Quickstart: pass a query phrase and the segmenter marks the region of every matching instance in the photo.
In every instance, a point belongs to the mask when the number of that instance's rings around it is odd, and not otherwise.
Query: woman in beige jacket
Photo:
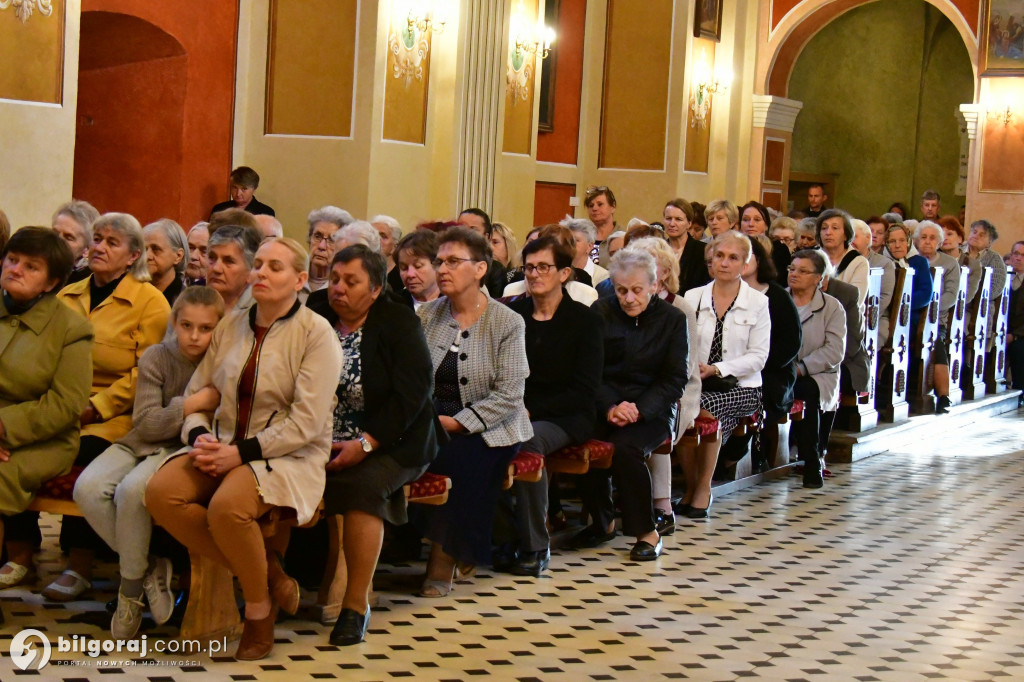
[[[332,437],[332,413],[342,365],[341,346],[328,321],[299,303],[297,296],[307,278],[308,257],[297,241],[277,237],[262,244],[253,264],[255,307],[228,315],[217,328],[209,349],[185,391],[185,398],[209,385],[221,393],[220,405],[214,413],[191,414],[185,419],[181,437],[189,444],[161,468],[149,482],[145,502],[154,520],[190,549],[228,567],[239,579],[246,604],[244,630],[235,658],[254,661],[268,655],[273,645],[273,629],[278,606],[293,613],[298,604],[298,584],[281,570],[278,553],[267,550],[256,520],[275,507],[293,508],[300,525],[311,519],[323,493]]]

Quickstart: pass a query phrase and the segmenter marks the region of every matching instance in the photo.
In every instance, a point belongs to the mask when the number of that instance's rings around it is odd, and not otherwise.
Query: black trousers
[[[1010,371],[1012,388],[1017,389],[1024,389],[1024,338],[1019,339],[1015,338],[1007,347],[1007,355]]]
[[[655,529],[655,515],[653,503],[653,487],[646,461],[650,454],[671,435],[668,423],[664,421],[642,421],[623,427],[619,427],[606,423],[598,427],[597,438],[612,443],[615,448],[610,469],[591,469],[580,480],[580,492],[583,503],[593,518],[593,522],[603,530],[612,524],[614,517],[614,508],[611,492],[612,477],[619,491],[619,500],[622,511],[623,531],[626,536],[640,537],[649,533]]]
[[[830,418],[822,420],[823,414],[820,409],[820,393],[817,383],[809,376],[802,376],[797,378],[794,390],[795,397],[804,401],[805,405],[804,418],[800,421],[792,423],[792,428],[797,442],[797,446],[801,461],[818,467],[823,450],[821,443],[821,428],[824,422],[828,421],[828,433],[831,429],[831,424],[834,413],[826,413]],[[824,441],[827,445],[827,433]]]

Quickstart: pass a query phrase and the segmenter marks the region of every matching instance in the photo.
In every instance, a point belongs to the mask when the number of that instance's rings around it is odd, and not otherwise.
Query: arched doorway
[[[883,213],[895,200],[906,204],[916,217],[921,192],[931,189],[941,193],[944,212],[955,213],[966,202],[966,182],[957,187],[960,174],[961,135],[958,114],[959,105],[973,100],[974,76],[970,55],[955,27],[941,11],[923,0],[892,0],[861,5],[830,21],[809,40],[794,63],[788,82],[788,97],[804,104],[794,126],[788,194],[794,209],[805,207],[806,182],[823,181],[834,186],[830,203],[861,217]]]
[[[180,212],[186,87],[188,80],[188,54],[174,37],[147,21],[130,15],[104,11],[83,11],[81,16],[79,82],[73,192],[76,197],[90,201],[101,211],[119,211],[134,214],[143,224],[162,217],[178,218]]]

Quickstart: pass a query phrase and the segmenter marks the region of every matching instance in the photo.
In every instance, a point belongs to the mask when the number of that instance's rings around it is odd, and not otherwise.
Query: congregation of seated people
[[[648,220],[616,221],[616,197],[609,187],[590,187],[584,196],[587,216],[533,228],[520,249],[513,229],[471,206],[450,220],[426,221],[407,231],[387,214],[360,220],[336,205],[309,211],[304,244],[287,237],[272,208],[254,199],[260,176],[245,166],[231,173],[231,198],[187,231],[168,218],[143,226],[129,214],[100,211],[78,199],[56,208],[51,227],[26,226],[13,232],[0,211],[2,343],[0,347],[0,533],[8,559],[0,570],[0,589],[33,584],[40,537],[38,513],[27,510],[43,483],[77,468],[73,499],[83,515],[63,517],[60,539],[67,567],[41,591],[47,600],[67,602],[89,595],[97,556],[116,552],[120,580],[109,631],[120,640],[137,636],[146,610],[162,625],[176,609],[172,578],[187,568],[188,552],[213,560],[236,575],[244,602],[244,627],[236,658],[255,661],[270,654],[277,611],[297,612],[301,585],[287,570],[288,557],[302,558],[313,535],[262,534],[259,519],[284,508],[303,526],[327,514],[341,517],[346,588],[330,643],[343,646],[363,641],[369,624],[372,579],[387,538],[430,546],[420,596],[442,599],[481,565],[522,576],[541,576],[549,566],[552,533],[567,524],[561,501],[566,474],[542,470],[538,479],[507,484],[509,466],[519,456],[546,457],[596,440],[610,447],[610,464],[591,467],[575,481],[588,523],[565,544],[574,548],[597,547],[622,533],[632,539],[631,560],[656,560],[679,521],[708,519],[719,458],[769,461],[765,441],[738,433],[740,422],[777,423],[800,401],[806,414],[792,430],[806,489],[825,485],[825,457],[841,397],[865,394],[872,383],[864,314],[874,296],[879,345],[889,340],[895,283],[913,271],[910,328],[929,310],[935,267],[943,270],[937,336],[930,365],[938,413],[951,408],[949,331],[963,268],[968,272],[966,302],[972,302],[989,267],[991,300],[1000,297],[1007,274],[992,223],[939,215],[939,196],[926,191],[919,222],[900,204],[862,220],[826,205],[822,186],[811,186],[808,209],[783,216],[757,201],[670,199]],[[1007,343],[1013,386],[1024,389],[1024,243],[1016,243],[1007,259],[1013,271]],[[405,487],[428,472],[451,479],[446,503],[409,507]],[[689,447],[681,441],[698,423],[715,424],[721,437]],[[673,464],[685,482],[680,497],[672,495]],[[872,295],[871,272],[880,273],[880,288]]]

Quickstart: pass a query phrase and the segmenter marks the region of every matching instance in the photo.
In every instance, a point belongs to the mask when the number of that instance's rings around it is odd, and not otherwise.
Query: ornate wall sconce
[[[731,73],[722,71],[714,75],[705,52],[702,48],[701,55],[693,69],[691,77],[692,81],[690,101],[690,110],[692,114],[690,125],[697,128],[703,128],[707,126],[709,112],[713,95],[728,88],[731,82],[732,77]]]
[[[0,0],[0,10],[5,10],[12,6],[14,7],[15,15],[24,25],[27,21],[34,11],[37,10],[44,16],[50,16],[52,13],[52,0]]]
[[[528,63],[530,54],[543,60],[549,56],[551,46],[555,39],[555,30],[543,24],[543,19],[532,22],[528,19],[520,1],[510,20],[509,58],[508,62],[507,87],[512,97],[513,106],[520,101],[527,101],[532,90],[534,67],[532,63]]]
[[[430,35],[444,32],[446,17],[434,7],[434,3],[428,1],[402,0],[395,0],[392,9],[392,22],[388,42],[388,48],[395,56],[393,77],[397,79],[404,78],[407,87],[415,80],[422,80],[424,63],[429,55],[430,47]]]
[[[1003,107],[996,109],[989,110],[987,114],[988,120],[995,122],[1001,122],[1005,126],[1009,126],[1014,120],[1016,116],[1016,113],[1011,106],[1008,104]]]

